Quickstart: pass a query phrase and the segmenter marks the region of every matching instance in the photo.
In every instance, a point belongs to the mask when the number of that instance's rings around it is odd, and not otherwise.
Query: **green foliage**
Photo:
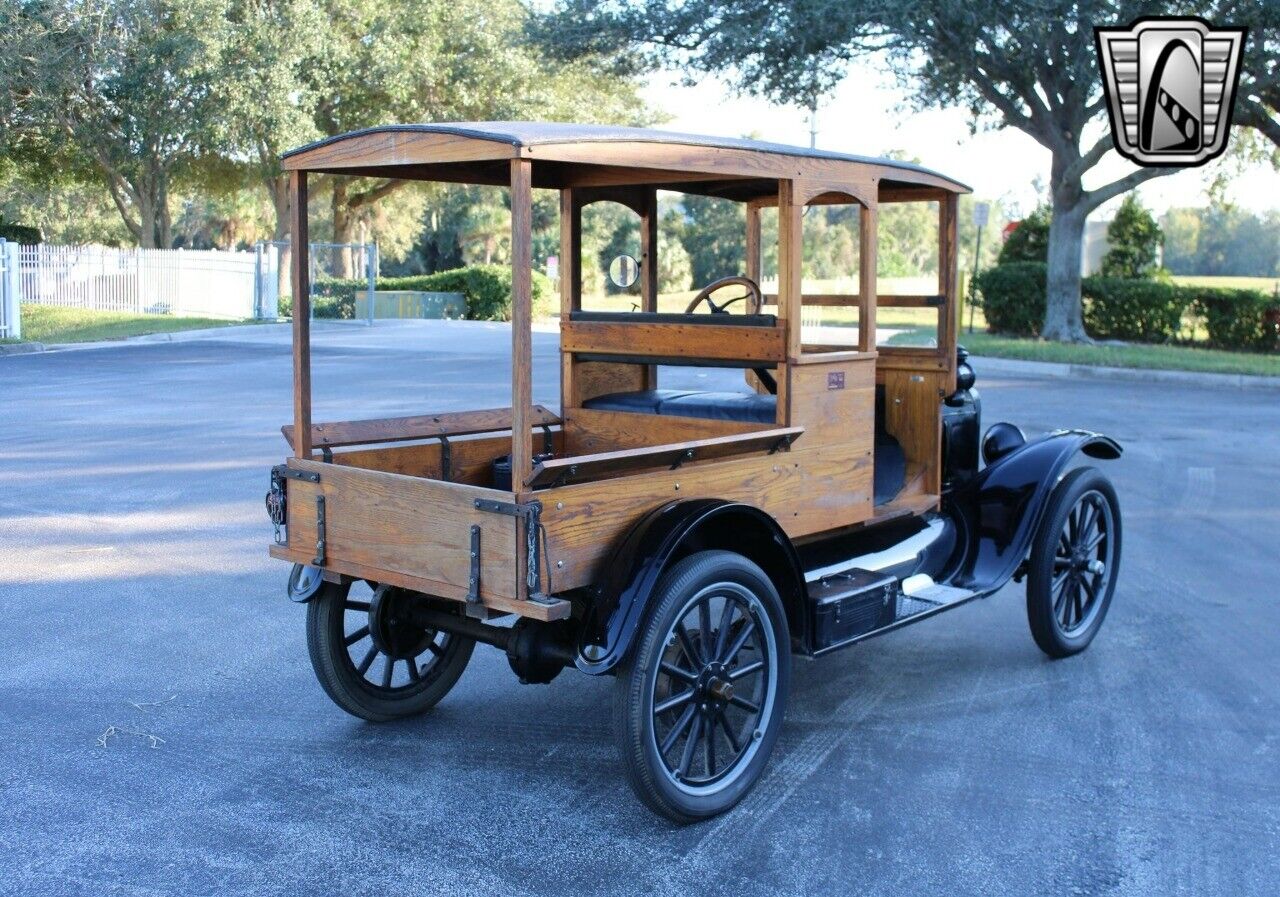
[[[1194,298],[1189,290],[1167,283],[1143,279],[1125,279],[1099,276],[1083,278],[1082,289],[1085,300],[1084,319],[1087,331],[1096,338],[1130,340],[1153,343],[1172,342],[1179,337],[1183,329],[1183,319]]]
[[[506,321],[510,319],[511,293],[511,271],[509,267],[497,265],[478,265],[425,275],[378,278],[375,284],[376,290],[400,290],[463,293],[467,307],[467,320]],[[331,319],[353,319],[355,314],[355,297],[367,290],[367,281],[326,278],[312,284],[312,303],[315,317]],[[551,315],[555,292],[545,275],[535,270],[532,274],[532,297],[535,317]],[[282,296],[278,312],[283,316],[291,315],[291,300]]]
[[[1151,280],[1090,277],[1083,279],[1084,319],[1088,332],[1093,338],[1137,341],[1147,343],[1171,343],[1186,339],[1189,321],[1202,320],[1212,347],[1268,353],[1280,350],[1280,293],[1269,294],[1253,290],[1169,283]],[[1035,262],[1020,262],[997,266],[980,273],[976,280],[982,307],[990,332],[1016,336],[1037,336],[1044,312],[1046,265]]]
[[[1019,261],[1000,265],[980,272],[976,279],[976,286],[981,295],[980,307],[992,332],[1021,336],[1038,336],[1044,319],[1046,287],[1046,263],[1034,261]]]
[[[1100,273],[1105,277],[1140,279],[1150,278],[1156,273],[1158,252],[1163,242],[1163,233],[1149,210],[1142,205],[1135,193],[1130,193],[1123,200],[1107,230],[1107,239],[1110,247],[1102,262]]]
[[[1272,277],[1280,274],[1280,211],[1255,213],[1233,206],[1213,202],[1208,208],[1174,208],[1165,213],[1161,222],[1165,235],[1163,264],[1171,273],[1188,275]]]
[[[1021,221],[1008,237],[999,253],[997,264],[1002,265],[1018,262],[1046,262],[1047,258],[1050,224],[1052,215],[1049,206],[1042,205]]]
[[[683,219],[680,223],[678,237],[689,259],[691,281],[699,287],[724,277],[745,274],[745,236],[746,220],[745,209],[742,204],[718,198],[689,195],[683,198]]]
[[[1188,286],[1179,289],[1189,297],[1195,309],[1204,321],[1212,345],[1223,348],[1268,352],[1280,350],[1280,295],[1267,295],[1258,291]]]
[[[73,157],[72,163],[104,180],[131,235],[144,246],[170,246],[169,197],[175,181],[215,144],[221,110],[210,87],[218,80],[222,51],[229,37],[226,0],[88,0],[74,4],[27,3],[14,35],[5,36],[21,43],[22,53],[7,54],[0,70],[0,97],[21,97],[26,130],[58,136],[45,147],[48,156]]]

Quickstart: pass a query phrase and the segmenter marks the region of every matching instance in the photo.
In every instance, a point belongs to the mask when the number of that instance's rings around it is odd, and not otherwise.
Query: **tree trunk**
[[[289,220],[290,202],[288,179],[287,175],[277,175],[266,180],[265,184],[271,199],[275,218],[272,239],[277,244],[277,296],[283,297],[291,293],[291,255],[292,251]]]
[[[339,244],[351,244],[355,221],[348,204],[348,187],[342,178],[335,180],[333,187],[332,207],[333,227],[333,242]],[[349,246],[342,246],[337,252],[333,276],[343,279],[351,279],[355,278],[353,258]]]
[[[1071,201],[1060,203],[1056,197],[1053,205],[1047,254],[1046,314],[1041,334],[1044,339],[1062,342],[1089,342],[1082,320],[1081,271],[1083,240],[1087,211],[1083,199],[1077,196]]]

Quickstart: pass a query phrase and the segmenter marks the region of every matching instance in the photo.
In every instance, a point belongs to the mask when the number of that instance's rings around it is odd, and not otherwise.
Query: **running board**
[[[926,574],[917,574],[899,582],[892,577],[865,570],[850,570],[809,585],[810,630],[812,637],[812,655],[817,656],[902,627],[981,597],[979,592],[936,583]]]

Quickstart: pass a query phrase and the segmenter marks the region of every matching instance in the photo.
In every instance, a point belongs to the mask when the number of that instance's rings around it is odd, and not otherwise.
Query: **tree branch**
[[[1079,179],[1087,171],[1096,165],[1113,146],[1113,140],[1109,133],[1097,141],[1090,149],[1064,171],[1063,176],[1064,181]]]
[[[1102,187],[1083,193],[1082,204],[1087,214],[1106,202],[1131,190],[1143,183],[1154,178],[1174,174],[1184,169],[1177,168],[1154,167],[1145,167],[1132,172],[1128,175]]]
[[[1239,107],[1239,124],[1254,128],[1278,146],[1280,146],[1280,120],[1273,116],[1265,106],[1252,99],[1242,98]]]
[[[408,183],[407,179],[390,179],[375,187],[363,192],[351,195],[347,201],[348,208],[355,209],[378,201]]]

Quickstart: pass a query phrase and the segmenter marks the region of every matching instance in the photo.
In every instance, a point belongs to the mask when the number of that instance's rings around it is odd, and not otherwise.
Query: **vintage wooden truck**
[[[758,780],[783,724],[792,655],[820,655],[965,604],[1025,575],[1030,630],[1045,652],[1060,657],[1086,648],[1103,621],[1116,584],[1121,538],[1119,505],[1108,479],[1081,460],[1118,458],[1120,446],[1095,432],[1059,431],[1028,441],[1013,424],[995,424],[981,441],[974,374],[956,343],[958,182],[912,164],[758,142],[589,125],[483,122],[379,127],[324,140],[285,155],[293,192],[294,420],[283,430],[293,456],[273,470],[268,505],[278,532],[270,554],[294,564],[289,594],[308,604],[307,639],[319,683],[342,709],[373,722],[419,713],[438,703],[459,678],[477,641],[502,648],[523,682],[549,682],[565,667],[616,678],[617,737],[627,777],[644,803],[675,820],[693,820],[725,811]],[[308,317],[308,179],[311,174],[388,177],[503,186],[511,195],[513,397],[508,408],[329,423],[312,422]],[[658,190],[718,197],[745,204],[746,255],[740,275],[707,286],[683,313],[658,310],[658,198]],[[531,402],[531,194],[536,187],[560,192],[560,407],[554,411]],[[598,200],[621,203],[640,218],[640,257],[617,268],[640,278],[637,311],[583,309],[581,212]],[[880,211],[899,203],[925,203],[937,218],[937,288],[925,295],[877,295],[877,222]],[[857,209],[860,257],[855,295],[805,295],[801,286],[805,208],[829,203]],[[929,347],[876,345],[876,309],[906,307],[936,313],[936,337]],[[858,325],[848,346],[805,342],[800,321],[807,306],[855,308]],[[740,392],[665,389],[658,374],[678,365],[742,369]],[[777,214],[778,293],[761,294],[762,213]],[[716,300],[722,288],[745,292],[743,304]]]

